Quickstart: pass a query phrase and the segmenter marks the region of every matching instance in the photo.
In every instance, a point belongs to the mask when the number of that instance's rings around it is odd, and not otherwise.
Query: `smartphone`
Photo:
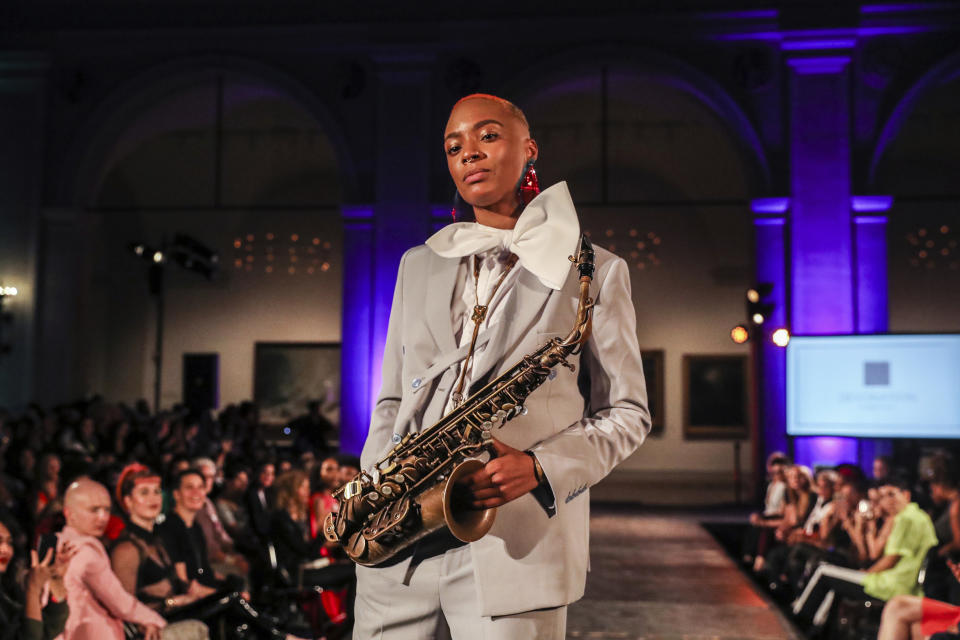
[[[56,560],[56,552],[58,541],[58,536],[54,533],[48,533],[40,536],[37,546],[38,558],[42,562],[48,550],[52,549],[50,565]]]

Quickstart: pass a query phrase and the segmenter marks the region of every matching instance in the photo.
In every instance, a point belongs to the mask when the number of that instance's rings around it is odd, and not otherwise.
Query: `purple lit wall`
[[[813,468],[820,466],[834,466],[840,463],[857,461],[859,456],[859,444],[856,438],[821,436],[819,437],[799,437],[794,440],[794,457],[797,462]]]
[[[341,341],[341,449],[355,454],[361,450],[366,436],[373,404],[372,395],[376,393],[372,383],[374,364],[372,349],[373,311],[371,302],[374,280],[373,211],[371,207],[344,207],[344,258],[343,271],[345,275],[343,290]]]
[[[786,276],[786,220],[785,213],[789,204],[787,198],[769,198],[752,201],[756,248],[756,282],[766,282],[774,284],[769,299],[774,305],[774,310],[769,321],[765,325],[761,339],[753,344],[758,351],[755,374],[759,381],[759,420],[758,431],[762,431],[764,451],[755,453],[754,458],[757,462],[773,451],[788,452],[788,444],[785,426],[785,350],[772,344],[770,336],[773,330],[787,325],[788,282]]]

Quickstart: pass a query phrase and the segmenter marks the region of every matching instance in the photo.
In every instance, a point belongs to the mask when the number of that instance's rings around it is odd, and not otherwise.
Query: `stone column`
[[[38,306],[37,256],[43,163],[45,94],[46,74],[48,63],[45,57],[31,53],[3,52],[0,56],[0,189],[0,285],[17,287],[19,294],[4,303],[4,311],[12,315],[12,323],[3,325],[3,337],[13,348],[9,354],[0,356],[0,406],[17,407],[32,399],[34,391],[34,355]]]
[[[791,214],[790,218],[791,292],[791,324],[793,332],[800,334],[851,333],[855,331],[855,311],[852,225],[850,219],[850,127],[848,55],[789,58],[791,115],[790,130],[790,156]]]
[[[887,293],[885,219],[878,215],[860,216],[864,212],[877,210],[877,199],[852,196],[850,158],[851,152],[850,51],[855,41],[824,40],[792,41],[785,48],[789,50],[791,120],[790,129],[790,211],[789,226],[790,248],[790,322],[793,333],[806,335],[868,333],[882,332],[887,330]],[[853,438],[807,437],[795,439],[793,448],[797,462],[805,464],[844,462],[856,458],[867,469],[875,451],[886,450],[889,443],[859,443]]]
[[[760,329],[761,335],[752,337],[754,354],[754,374],[757,378],[758,424],[755,430],[753,461],[759,487],[761,486],[765,472],[764,461],[772,451],[786,452],[789,448],[786,434],[785,377],[786,362],[784,349],[772,344],[772,332],[787,325],[787,304],[789,297],[787,274],[787,246],[786,227],[789,205],[788,198],[765,198],[752,201],[756,249],[756,283],[770,283],[774,286],[767,300],[774,305],[771,315]]]

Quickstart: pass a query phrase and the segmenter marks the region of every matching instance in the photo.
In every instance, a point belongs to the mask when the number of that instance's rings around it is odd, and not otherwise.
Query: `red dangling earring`
[[[534,163],[532,160],[527,163],[527,169],[520,181],[518,192],[519,197],[522,205],[525,206],[537,196],[540,192],[537,175],[534,167]]]

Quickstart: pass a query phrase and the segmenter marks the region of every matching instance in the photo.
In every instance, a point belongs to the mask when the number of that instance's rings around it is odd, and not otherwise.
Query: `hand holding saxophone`
[[[535,489],[538,485],[533,458],[522,451],[509,446],[494,438],[492,442],[495,455],[483,468],[466,478],[465,482],[472,493],[474,508],[483,509],[498,507],[518,498]]]

